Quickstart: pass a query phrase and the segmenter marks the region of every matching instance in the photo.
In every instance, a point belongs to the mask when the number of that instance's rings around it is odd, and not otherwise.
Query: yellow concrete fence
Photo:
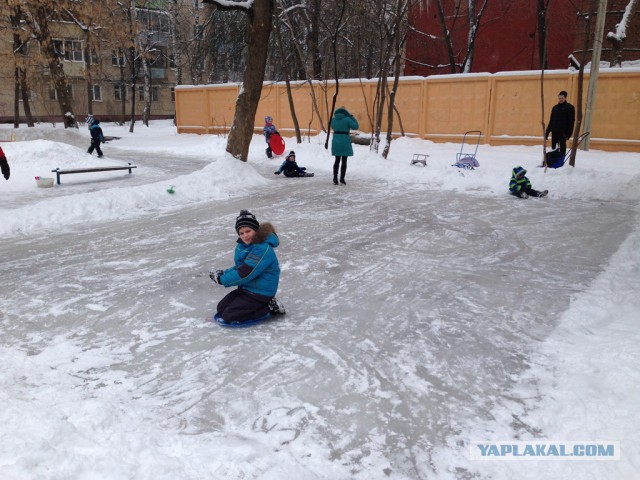
[[[396,96],[396,113],[393,126],[394,136],[402,134],[442,142],[459,142],[466,131],[477,130],[482,132],[482,143],[494,145],[539,145],[542,141],[540,72],[509,72],[493,74],[447,75],[426,77],[402,77]],[[600,72],[594,111],[592,118],[591,149],[640,152],[640,69],[605,69]],[[233,119],[240,84],[222,84],[197,86],[177,86],[176,91],[176,125],[179,133],[218,134],[228,132]],[[319,134],[326,125],[335,84],[318,82],[295,82],[291,84],[296,114],[302,134]],[[341,80],[337,106],[345,106],[358,120],[362,132],[372,132],[373,105],[377,80]],[[266,115],[272,116],[279,131],[285,135],[293,135],[294,128],[285,83],[265,83],[254,122],[256,132],[261,131]],[[569,92],[568,101],[576,106],[578,78],[577,71],[555,70],[544,73],[545,124],[549,119],[551,109],[557,102],[557,94],[562,90]],[[312,87],[320,113],[320,118],[312,105]],[[587,72],[584,79],[585,102],[589,76]]]

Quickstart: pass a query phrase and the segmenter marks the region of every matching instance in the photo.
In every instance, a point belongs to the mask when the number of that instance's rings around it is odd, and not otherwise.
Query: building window
[[[76,40],[68,40],[54,39],[53,44],[56,54],[66,61],[79,62],[84,62],[83,52],[82,41]]]
[[[53,89],[49,90],[49,99],[53,101],[59,100],[58,99],[58,93],[57,89]],[[72,85],[67,85],[67,89],[68,95],[72,100],[73,98],[73,90]]]
[[[151,101],[155,101],[153,102],[159,101],[159,87],[157,86],[152,86],[151,89]],[[140,86],[138,87],[139,97],[139,101],[144,101],[144,86]]]
[[[91,65],[95,65],[99,64],[99,58],[97,53],[94,48],[91,52],[87,52],[87,61],[86,63]]]
[[[66,40],[64,46],[65,54],[65,60],[76,62],[84,62],[82,42],[75,40]]]
[[[55,51],[58,56],[63,57],[64,55],[64,44],[62,40],[53,39],[53,46]]]
[[[92,85],[90,90],[91,94],[91,99],[94,101],[102,101],[101,86],[99,85]]]
[[[122,101],[122,100],[126,101],[127,97],[127,93],[126,86],[124,85],[114,85],[114,98],[117,100]]]
[[[116,66],[121,67],[125,66],[126,61],[125,60],[125,56],[123,52],[119,51],[112,51],[112,66]]]

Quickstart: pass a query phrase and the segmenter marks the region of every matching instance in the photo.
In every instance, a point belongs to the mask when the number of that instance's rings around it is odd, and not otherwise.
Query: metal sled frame
[[[564,159],[565,163],[570,158],[572,150],[579,147],[584,140],[590,135],[590,132],[586,132],[582,134],[578,137],[578,138],[575,146],[572,146],[572,148],[568,149]]]
[[[427,165],[427,159],[430,155],[415,153],[410,163],[410,165],[422,164],[421,165],[426,167]]]
[[[481,131],[467,131],[464,135],[462,141],[461,150],[456,155],[456,164],[459,164],[461,159],[467,157],[472,157],[475,161],[478,148],[482,133]],[[473,153],[469,151],[465,151],[465,147],[467,144],[467,135],[472,139],[477,136]],[[473,145],[470,141],[469,143],[469,148]]]
[[[581,144],[590,134],[590,132],[585,132],[579,136],[577,140],[576,145],[568,149],[562,161],[561,167],[570,159],[571,153],[574,148],[578,148]],[[546,158],[546,154],[545,153],[544,161],[541,167],[550,168],[555,168],[551,167],[547,164]]]

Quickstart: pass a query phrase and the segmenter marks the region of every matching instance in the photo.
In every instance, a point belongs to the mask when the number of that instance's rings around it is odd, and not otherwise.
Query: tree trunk
[[[23,108],[26,119],[27,125],[32,128],[35,126],[33,116],[30,107],[30,102],[29,95],[30,89],[28,85],[26,72],[24,68],[19,69],[20,83],[20,87],[23,103]]]
[[[54,87],[57,93],[58,104],[62,115],[65,128],[74,127],[75,123],[71,96],[69,94],[67,81],[62,62],[54,46],[47,15],[47,9],[43,6],[36,6],[34,13],[34,19],[37,24],[32,30],[41,47],[47,61]]]
[[[309,52],[312,57],[312,65],[313,79],[318,80],[322,79],[322,58],[318,47],[319,43],[319,36],[320,30],[319,26],[322,13],[322,0],[312,0],[309,2],[311,5],[310,20],[310,25],[308,37],[308,44]]]
[[[325,127],[322,115],[319,110],[313,79],[314,76],[313,71],[305,61],[301,46],[301,42],[293,36],[295,31],[292,25],[292,23],[286,12],[284,12],[282,18],[291,33],[293,43],[295,50],[304,70],[304,77],[308,80],[310,89],[309,90],[312,102],[312,107],[317,116],[321,126],[321,131],[328,131],[328,127]],[[311,122],[309,125],[309,130],[310,128]]]
[[[405,0],[397,0],[396,19],[396,24],[393,32],[395,38],[389,40],[395,43],[394,61],[394,80],[393,87],[389,95],[387,135],[386,142],[382,155],[383,158],[387,159],[392,140],[393,122],[395,107],[395,99],[398,87],[401,70],[401,59],[404,42],[404,33],[402,30],[402,26],[405,19]]]
[[[226,151],[242,161],[247,161],[249,146],[253,135],[255,120],[255,116],[263,84],[271,30],[274,5],[273,0],[265,0],[254,3],[249,15],[249,21],[247,27],[248,49],[242,87],[237,99],[234,118],[227,144]]]
[[[546,23],[546,13],[545,0],[537,0],[537,27],[538,37],[539,59],[539,65],[541,70],[547,69],[548,67],[546,59]]]
[[[346,6],[346,1],[342,0],[342,8],[336,24],[334,32],[333,31],[332,45],[334,64],[334,76],[336,87],[332,100],[332,104],[328,122],[327,134],[325,142],[325,149],[328,149],[331,127],[331,121],[335,108],[339,91],[339,76],[338,71],[337,48],[337,42]]]
[[[579,132],[581,129],[583,114],[582,102],[584,89],[583,85],[584,73],[584,69],[587,62],[588,46],[590,35],[590,29],[592,13],[595,7],[594,2],[598,0],[592,0],[592,6],[591,11],[585,16],[585,26],[584,43],[582,51],[582,55],[577,82],[578,92],[576,111],[576,120],[575,131]],[[574,139],[574,146],[571,150],[569,165],[575,168],[575,160],[577,153],[577,146]]]
[[[121,122],[123,125],[126,120],[126,107],[127,87],[125,79],[125,68],[123,63],[121,59],[125,58],[124,51],[120,47],[116,50],[118,57],[118,68],[120,75],[120,84],[119,84],[121,100],[120,99],[121,115]]]
[[[608,33],[607,38],[611,43],[612,47],[610,61],[610,67],[622,67],[624,44],[626,37],[626,33],[630,25],[631,20],[633,17],[638,6],[638,0],[630,0],[619,23],[616,26],[616,31]]]
[[[448,27],[446,23],[446,17],[443,6],[441,0],[437,0],[435,1],[442,29],[443,29],[444,39],[449,59],[451,73],[456,73],[456,64],[455,55],[453,49],[452,42],[450,34]]]
[[[10,21],[13,32],[13,47],[15,68],[14,77],[15,86],[14,119],[14,128],[19,128],[20,117],[19,108],[19,100],[21,95],[23,103],[23,108],[27,123],[29,127],[34,127],[34,123],[30,108],[29,95],[29,89],[25,67],[25,62],[23,53],[23,43],[18,32],[23,16],[22,11],[18,5],[12,9],[10,16]]]
[[[151,111],[151,78],[150,71],[147,58],[143,52],[141,62],[143,73],[143,79],[144,83],[143,92],[144,103],[142,116],[143,124],[148,127]],[[142,45],[141,49],[145,47]]]
[[[135,65],[136,57],[136,53],[134,47],[130,47],[129,50],[130,79],[131,96],[130,115],[130,123],[129,132],[133,133],[134,129],[135,121],[136,99],[137,75],[137,69]]]
[[[18,67],[15,67],[14,72],[14,124],[13,122],[14,128],[19,128],[19,120],[20,116],[19,109],[20,84],[19,77],[19,71]]]
[[[89,115],[93,115],[93,104],[92,83],[91,74],[87,72],[87,78],[86,76],[87,83],[87,87],[86,91],[87,95],[87,103],[88,107],[87,111]]]
[[[290,81],[289,69],[287,60],[285,57],[285,52],[282,43],[282,39],[280,27],[280,22],[277,20],[275,25],[276,31],[276,39],[281,59],[283,72],[285,80],[288,100],[293,123],[294,125],[297,143],[299,144],[302,142],[298,119],[295,110],[295,106],[292,95]]]

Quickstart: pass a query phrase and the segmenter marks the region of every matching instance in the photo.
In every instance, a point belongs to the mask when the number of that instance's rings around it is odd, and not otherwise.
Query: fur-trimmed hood
[[[274,226],[269,222],[261,223],[259,228],[256,232],[256,236],[254,237],[253,244],[264,243],[269,243],[275,249],[279,244],[279,239],[275,230]]]

